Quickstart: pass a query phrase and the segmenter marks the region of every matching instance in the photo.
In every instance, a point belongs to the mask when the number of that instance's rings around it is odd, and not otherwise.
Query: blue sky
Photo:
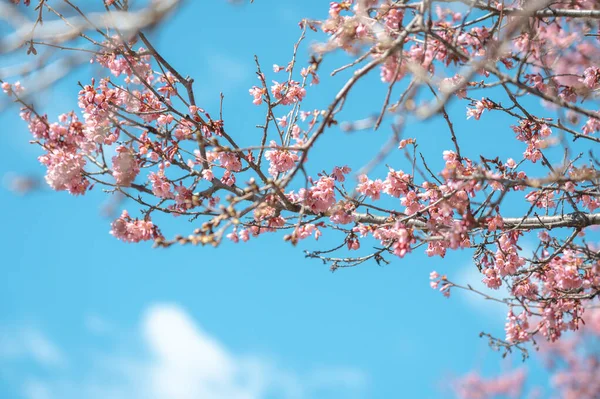
[[[475,368],[490,375],[520,363],[519,355],[503,362],[477,334],[482,331],[503,335],[504,309],[456,290],[449,301],[429,288],[428,274],[434,269],[462,282],[478,283],[479,278],[467,252],[449,253],[445,259],[428,258],[420,251],[383,267],[372,264],[331,273],[326,265],[305,258],[302,249],[326,248],[328,241],[291,247],[274,235],[238,245],[226,243],[219,249],[188,247],[152,249],[150,244],[127,245],[109,236],[110,220],[100,212],[108,199],[97,189],[79,198],[45,189],[20,197],[2,187],[0,193],[0,245],[3,255],[0,284],[0,397],[17,399],[124,398],[135,399],[213,397],[268,398],[424,398],[451,397],[447,388],[451,378]],[[220,90],[225,93],[225,119],[229,131],[252,140],[264,111],[252,105],[248,90],[256,81],[253,56],[257,53],[265,71],[273,64],[286,64],[299,34],[297,23],[302,16],[318,18],[327,14],[327,2],[314,0],[296,1],[257,0],[253,5],[235,7],[217,0],[208,2],[190,1],[159,31],[150,35],[160,52],[185,74],[195,77],[198,103],[216,114]],[[455,124],[466,155],[517,156],[523,151],[500,116],[483,115],[487,125],[464,120],[464,104],[454,104]],[[358,168],[389,138],[384,127],[378,132],[347,134],[332,129],[310,156],[314,174],[342,161]],[[28,143],[28,132],[14,109],[0,115],[0,172],[42,176],[44,172],[36,159],[39,150]],[[50,116],[76,108],[77,80],[88,81],[90,69],[76,72],[37,101]],[[354,98],[346,106],[347,115],[366,118],[379,109],[385,88],[375,75],[357,87]],[[407,137],[418,136],[422,147],[438,157],[452,146],[443,120],[408,126]],[[348,75],[343,76],[308,91],[307,107],[324,107]],[[170,220],[160,227],[171,233],[192,230],[185,220]],[[345,57],[337,55],[324,63],[321,74],[341,64]],[[403,163],[401,154],[393,154],[387,161],[392,167]],[[300,56],[305,59],[309,51],[304,46]],[[319,36],[309,36],[307,43],[315,42]],[[123,203],[132,212],[135,205]]]

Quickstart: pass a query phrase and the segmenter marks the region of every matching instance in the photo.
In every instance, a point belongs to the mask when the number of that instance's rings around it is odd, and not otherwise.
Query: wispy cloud
[[[84,397],[88,399],[120,398],[135,399],[208,399],[217,398],[250,399],[267,397],[296,398],[309,398],[322,391],[339,393],[341,397],[362,397],[368,382],[367,376],[360,370],[349,367],[324,367],[300,373],[287,370],[264,355],[236,355],[216,338],[207,333],[191,316],[176,304],[157,304],[146,308],[138,330],[134,335],[135,341],[142,346],[140,351],[126,350],[126,342],[117,342],[118,349],[103,355],[94,355],[85,361],[86,368],[66,370],[51,379],[30,378],[26,376],[15,383],[21,386],[21,394],[28,399],[71,399]],[[99,316],[87,319],[88,328],[96,329]],[[113,335],[116,340],[124,339]]]
[[[30,399],[52,399],[52,397],[47,385],[48,384],[38,381],[34,379],[31,379],[24,382],[22,388],[22,393],[25,398]]]
[[[87,330],[92,333],[98,335],[104,335],[109,334],[113,331],[113,327],[111,323],[96,314],[87,314],[84,319],[84,323]]]
[[[31,327],[20,327],[18,328],[0,328],[0,360],[6,360],[20,358],[27,358],[33,360],[39,365],[47,367],[51,367],[64,366],[66,362],[63,352],[40,331]]]
[[[228,87],[232,87],[237,85],[249,78],[251,71],[246,67],[242,61],[231,56],[220,53],[213,53],[206,58],[212,73],[216,76],[220,76],[224,77],[223,82]]]

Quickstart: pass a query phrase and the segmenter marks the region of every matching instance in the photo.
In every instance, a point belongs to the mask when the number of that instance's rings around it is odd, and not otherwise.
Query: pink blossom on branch
[[[270,161],[270,165],[269,172],[273,177],[277,176],[277,174],[286,172],[292,169],[295,165],[299,158],[295,151],[273,149],[265,152],[265,158]],[[276,141],[271,141],[271,147],[276,148],[277,146]]]
[[[483,377],[477,371],[472,371],[452,382],[453,391],[461,399],[493,399],[499,397],[558,397],[568,399],[594,399],[600,396],[600,383],[597,377],[600,370],[600,354],[597,350],[597,346],[600,335],[600,312],[596,309],[590,311],[586,318],[586,326],[573,335],[558,342],[550,343],[540,343],[539,359],[546,371],[547,381],[538,381],[528,378],[530,374],[527,369],[532,367],[531,363],[514,370],[509,370],[493,377]]]
[[[132,150],[120,145],[117,149],[117,155],[112,158],[113,164],[113,175],[115,178],[117,185],[122,186],[130,186],[139,172],[139,168],[138,163]]]
[[[39,157],[40,162],[48,168],[45,180],[53,189],[58,191],[65,190],[72,194],[84,194],[90,182],[83,176],[83,169],[86,164],[86,162],[80,154],[76,154],[60,151],[56,151]]]
[[[127,211],[123,211],[121,216],[112,223],[110,234],[123,241],[131,243],[150,240],[158,237],[160,235],[151,221],[147,220],[132,219],[129,215]]]
[[[596,134],[600,129],[598,101],[600,52],[596,35],[600,11],[593,1],[559,1],[543,7],[531,2],[509,4],[473,2],[471,12],[461,12],[443,2],[427,8],[419,1],[343,1],[325,3],[321,20],[302,19],[298,42],[289,44],[293,51],[271,68],[263,68],[260,57],[255,58],[258,82],[248,90],[260,119],[240,109],[230,113],[226,97],[210,109],[199,103],[192,77],[178,70],[140,30],[128,37],[110,25],[101,32],[86,26],[80,39],[91,49],[91,61],[98,66],[76,94],[79,109],[50,118],[31,104],[17,78],[0,83],[7,100],[18,104],[34,143],[43,150],[39,160],[46,168],[46,181],[53,189],[78,195],[97,185],[111,193],[119,192],[144,215],[144,220],[132,219],[126,212],[112,224],[112,235],[128,243],[153,239],[157,247],[185,244],[218,246],[225,238],[240,244],[268,233],[295,244],[304,239],[325,235],[338,243],[328,250],[308,251],[306,256],[331,264],[332,270],[372,261],[381,264],[419,252],[447,259],[452,251],[469,250],[480,278],[511,309],[505,322],[504,348],[521,348],[534,340],[560,341],[568,331],[577,330],[600,290],[600,272],[594,227],[600,225],[600,190]],[[184,234],[163,238],[152,221],[157,213],[181,217]],[[446,296],[457,289],[475,292],[472,286],[451,281],[451,269],[445,275],[431,274],[430,286]],[[233,130],[228,118],[239,118],[248,128]],[[105,6],[120,13],[120,2],[105,1]],[[387,143],[371,154],[366,153],[381,139]],[[345,52],[344,65],[330,53]],[[465,107],[469,130],[464,129]],[[32,40],[29,53],[36,51]]]

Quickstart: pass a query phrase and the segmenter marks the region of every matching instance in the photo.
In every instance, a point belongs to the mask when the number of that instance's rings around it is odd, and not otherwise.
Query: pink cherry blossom
[[[174,198],[174,195],[172,191],[172,185],[168,180],[165,175],[164,168],[160,168],[158,173],[151,172],[148,177],[149,181],[152,183],[152,190],[153,194],[160,198],[169,199]]]
[[[117,155],[112,158],[113,166],[113,177],[115,178],[117,185],[126,187],[131,185],[138,174],[140,169],[138,163],[132,150],[123,146],[121,146],[116,149]]]
[[[133,243],[141,241],[146,241],[158,237],[153,224],[150,220],[145,220],[133,219],[129,216],[128,212],[124,210],[121,216],[112,223],[110,234],[121,240],[129,243]]]
[[[295,151],[292,151],[275,149],[274,150],[266,151],[265,154],[265,158],[270,161],[270,165],[269,172],[272,176],[276,176],[280,173],[286,172],[292,169],[295,165],[299,158]],[[272,148],[276,148],[278,146],[274,140],[270,144]]]
[[[384,187],[384,183],[380,179],[376,179],[375,181],[370,180],[367,176],[363,174],[358,177],[360,183],[357,186],[357,191],[362,194],[369,196],[371,199],[376,200],[380,198],[380,194]]]

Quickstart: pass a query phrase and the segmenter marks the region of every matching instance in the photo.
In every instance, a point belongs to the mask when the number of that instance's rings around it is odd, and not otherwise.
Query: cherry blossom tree
[[[112,224],[110,234],[128,244],[151,240],[159,248],[181,245],[219,246],[225,239],[238,243],[264,238],[292,245],[326,235],[335,246],[307,251],[305,256],[327,263],[333,271],[372,262],[383,265],[417,251],[442,258],[449,252],[468,248],[485,284],[499,293],[493,297],[432,270],[430,285],[447,297],[457,287],[507,306],[506,337],[489,337],[493,346],[508,351],[559,339],[566,331],[580,329],[600,290],[600,258],[593,231],[600,222],[600,181],[595,153],[600,127],[597,92],[600,86],[599,3],[591,0],[418,0],[345,0],[325,5],[320,20],[298,18],[298,41],[291,44],[282,64],[267,67],[256,57],[256,84],[249,88],[248,107],[258,107],[265,113],[261,121],[250,121],[245,133],[229,130],[223,97],[217,110],[196,102],[193,77],[175,67],[143,33],[175,7],[177,1],[151,1],[146,9],[129,10],[128,0],[97,0],[99,10],[86,12],[71,1],[12,1],[1,6],[15,15],[30,15],[35,3],[39,19],[0,42],[3,53],[26,52],[37,54],[29,67],[1,75],[3,92],[18,105],[35,143],[45,152],[38,159],[46,170],[45,180],[52,189],[81,197],[94,187],[101,187],[107,195],[127,197],[122,214]],[[43,51],[58,48],[102,67],[102,73],[80,84],[77,109],[45,116],[32,104],[40,79]],[[332,166],[312,155],[328,135],[338,132],[385,131],[390,141],[357,170],[351,152],[342,155],[347,161]],[[485,129],[486,117],[504,121],[501,141],[513,140],[512,157],[465,153],[464,132],[454,128],[457,120],[469,119],[471,129]],[[343,111],[359,84],[378,74],[379,83],[363,106],[375,116],[357,120]],[[448,148],[442,153],[430,151],[426,144],[427,132],[413,127],[437,119],[445,123]],[[338,92],[315,109],[303,106],[322,79],[341,81]],[[161,214],[179,217],[180,235],[163,233],[156,221]],[[394,152],[403,158],[380,173],[384,159]],[[341,53],[348,62],[331,67],[328,61]],[[59,22],[66,26],[63,35],[55,35]],[[248,144],[248,133],[258,122],[252,142]],[[528,252],[524,240],[538,243]],[[307,37],[312,43],[306,57]]]
[[[597,377],[600,367],[600,355],[598,348],[600,333],[600,312],[595,308],[588,317],[589,322],[586,327],[569,336],[553,343],[544,343],[541,348],[542,360],[550,376],[544,387],[535,384],[529,381],[527,369],[521,368],[509,371],[501,375],[490,378],[483,377],[477,372],[472,372],[456,380],[452,386],[458,398],[465,399],[524,398],[558,397],[568,399],[594,399],[600,397],[600,383]],[[551,390],[552,394],[547,393]]]

